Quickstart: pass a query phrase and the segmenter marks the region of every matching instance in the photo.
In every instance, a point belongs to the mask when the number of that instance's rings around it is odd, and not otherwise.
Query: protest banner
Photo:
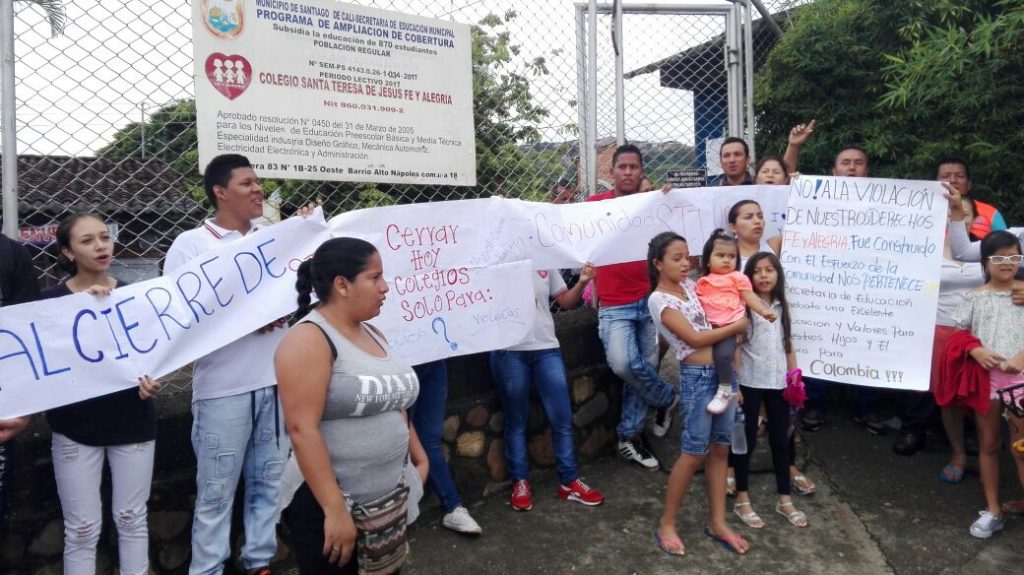
[[[332,235],[358,237],[376,245],[381,253],[386,278],[391,289],[381,315],[375,322],[388,337],[391,344],[405,359],[415,364],[439,358],[504,348],[521,342],[530,332],[535,311],[532,278],[533,267],[521,239],[525,232],[521,218],[511,217],[508,200],[484,199],[373,208],[345,213],[330,219],[329,224]]]
[[[330,235],[320,213],[305,219],[295,217],[210,251],[194,259],[173,274],[117,289],[110,296],[99,298],[81,292],[61,298],[4,308],[0,317],[0,419],[33,413],[139,385],[136,377],[145,374],[160,377],[295,310],[295,271],[299,263]]]
[[[200,170],[217,154],[233,152],[246,154],[262,177],[416,184],[472,185],[476,184],[470,28],[466,25],[326,0],[198,0],[193,3],[194,69]]]
[[[22,415],[131,387],[139,374],[164,375],[295,310],[295,271],[328,236],[358,236],[378,246],[391,292],[375,324],[385,332],[395,351],[413,363],[508,347],[524,340],[533,321],[532,271],[576,267],[581,263],[609,264],[644,259],[649,238],[671,228],[699,247],[715,227],[723,227],[727,210],[740,199],[756,199],[766,215],[766,238],[779,234],[786,223],[783,253],[794,319],[793,336],[806,374],[850,383],[926,390],[946,205],[936,184],[930,182],[804,177],[791,186],[753,186],[648,192],[601,202],[556,205],[498,198],[382,207],[348,212],[325,222],[319,212],[309,218],[291,218],[202,255],[170,275],[121,288],[106,299],[77,294],[54,300],[4,308],[0,313],[0,418]]]
[[[803,176],[792,182],[781,256],[793,318],[792,335],[798,362],[805,376],[861,385],[923,391],[929,388],[932,347],[947,207],[938,182]]]
[[[515,201],[514,208],[526,222],[527,232],[520,242],[537,269],[578,267],[581,262],[589,261],[597,265],[604,265],[645,259],[648,242],[658,233],[669,230],[677,232],[688,241],[691,253],[698,254],[706,240],[716,228],[727,228],[727,212],[738,201],[750,199],[760,203],[765,216],[765,238],[781,235],[785,219],[789,186],[750,185],[742,186],[675,189],[666,194],[659,191],[646,192],[603,201],[563,205]]]

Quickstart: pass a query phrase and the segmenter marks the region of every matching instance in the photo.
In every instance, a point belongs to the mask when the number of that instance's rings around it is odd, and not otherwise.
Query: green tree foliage
[[[796,10],[788,28],[757,77],[755,96],[760,113],[758,143],[760,149],[782,149],[790,126],[817,117],[819,129],[801,154],[800,169],[806,173],[828,173],[835,153],[844,145],[856,144],[869,151],[872,175],[908,178],[934,178],[934,162],[946,155],[962,155],[972,166],[975,196],[999,205],[1010,222],[1024,222],[1024,201],[1019,199],[1024,188],[1024,158],[1019,153],[1024,135],[1024,101],[1021,97],[1024,54],[1017,47],[1024,38],[1024,0],[911,0],[900,2],[877,0],[819,0]]]
[[[64,0],[20,0],[39,7],[43,10],[51,29],[51,37],[55,38],[63,34],[63,31],[67,22],[67,16],[64,7]]]
[[[1020,47],[1024,39],[1024,0],[976,1],[933,0],[929,3],[938,13],[938,21],[922,26],[903,29],[910,44],[890,57],[890,62],[883,70],[887,81],[886,92],[882,99],[882,106],[905,111],[912,124],[920,125],[918,146],[909,160],[918,165],[937,155],[957,153],[967,158],[972,166],[976,192],[983,199],[989,199],[1000,208],[1011,225],[1024,223],[1024,144],[1024,54]]]
[[[529,144],[539,140],[539,133],[534,126],[548,115],[546,110],[533,102],[530,90],[530,76],[548,74],[543,57],[525,62],[524,73],[517,71],[519,47],[512,44],[505,25],[517,16],[510,10],[502,16],[490,15],[471,29],[475,136],[478,183],[475,187],[399,185],[344,182],[313,182],[297,180],[268,180],[263,183],[269,194],[277,192],[288,208],[318,199],[324,200],[326,212],[331,214],[358,208],[401,203],[478,197],[496,194],[539,200],[562,171],[556,152],[529,150]],[[195,102],[190,99],[160,107],[146,123],[131,123],[116,133],[111,143],[99,150],[97,154],[114,158],[159,159],[170,165],[198,201],[205,197],[197,167]]]

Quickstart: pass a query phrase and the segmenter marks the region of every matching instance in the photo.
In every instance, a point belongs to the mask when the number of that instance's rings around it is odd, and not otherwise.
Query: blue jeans
[[[599,335],[604,347],[608,365],[617,376],[624,381],[621,419],[617,431],[620,439],[627,440],[636,437],[643,430],[648,406],[663,407],[671,403],[676,393],[672,385],[661,380],[655,367],[658,361],[658,344],[657,331],[644,298],[634,303],[600,308],[598,313],[599,323]]]
[[[189,575],[222,573],[224,563],[230,556],[230,532],[233,501],[240,476],[244,475],[245,483],[244,509],[243,513],[245,542],[240,552],[244,569],[251,569],[268,565],[278,548],[274,521],[281,475],[289,447],[289,440],[284,431],[275,385],[253,391],[227,397],[195,401],[192,406],[193,417],[192,442],[197,461],[197,497],[192,529],[192,556]]]
[[[551,429],[553,446],[560,483],[566,485],[577,479],[578,473],[574,453],[574,435],[568,385],[563,360],[559,348],[531,351],[518,351],[502,350],[490,352],[492,374],[502,400],[504,411],[505,456],[509,464],[509,472],[513,480],[528,479],[528,467],[526,433],[529,411],[531,382],[536,389]]]
[[[717,371],[713,365],[693,365],[680,363],[680,390],[681,452],[688,455],[701,456],[707,455],[711,444],[730,445],[735,416],[736,402],[731,401],[726,411],[720,414],[712,414],[707,411],[707,406],[714,397],[719,385]]]
[[[446,413],[447,391],[447,371],[444,359],[414,366],[420,385],[420,394],[411,409],[412,422],[421,443],[428,457],[429,465],[428,484],[440,501],[445,512],[449,512],[462,504],[460,497],[441,449],[443,425]]]

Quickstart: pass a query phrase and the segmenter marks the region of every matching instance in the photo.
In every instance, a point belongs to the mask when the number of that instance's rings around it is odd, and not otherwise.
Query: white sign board
[[[793,319],[792,334],[798,362],[806,376],[859,385],[924,391],[929,388],[932,349],[947,206],[938,182],[809,176],[802,176],[792,183],[781,255]]]
[[[472,185],[476,183],[470,26],[326,0],[194,0],[193,8],[195,84],[200,171],[216,154],[239,153],[248,156],[261,177],[420,184]]]

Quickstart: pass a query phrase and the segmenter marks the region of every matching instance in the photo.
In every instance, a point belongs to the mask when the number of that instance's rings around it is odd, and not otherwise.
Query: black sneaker
[[[918,451],[924,448],[926,441],[923,435],[912,433],[903,433],[897,441],[893,444],[892,449],[895,454],[906,456],[912,456]]]
[[[880,436],[885,435],[886,431],[886,422],[879,416],[875,414],[870,414],[866,419],[864,424],[869,433]]]
[[[672,424],[674,412],[680,397],[676,395],[672,402],[667,407],[658,408],[651,426],[651,430],[654,436],[660,438],[665,437],[670,429]]]
[[[618,453],[619,457],[634,464],[642,469],[649,471],[657,471],[660,467],[659,461],[640,441],[634,440],[620,440],[618,443]]]
[[[820,410],[811,408],[804,411],[801,418],[802,428],[807,431],[817,431],[825,421],[824,413]]]

